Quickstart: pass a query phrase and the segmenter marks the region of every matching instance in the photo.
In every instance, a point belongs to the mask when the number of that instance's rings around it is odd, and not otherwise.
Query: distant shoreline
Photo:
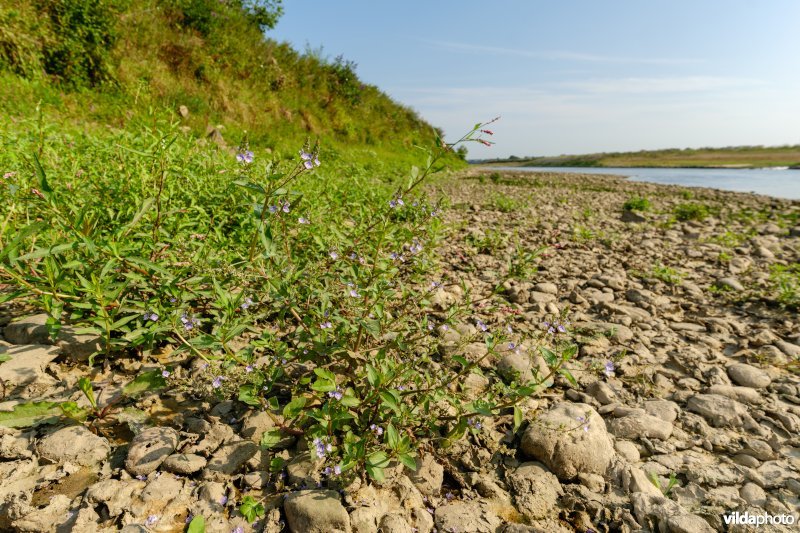
[[[518,163],[506,161],[494,161],[490,162],[468,162],[471,167],[499,167],[532,168],[536,167],[545,168],[573,168],[578,170],[582,169],[603,168],[623,169],[628,168],[632,169],[643,168],[688,169],[737,169],[756,170],[763,169],[790,170],[800,170],[800,165],[770,165],[754,166],[741,164],[715,165],[643,165],[578,165],[562,164]]]

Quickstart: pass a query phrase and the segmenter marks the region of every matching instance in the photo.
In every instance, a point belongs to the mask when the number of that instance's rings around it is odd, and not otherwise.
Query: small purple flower
[[[300,150],[300,156],[303,161],[304,167],[309,170],[315,167],[319,167],[320,163],[316,154],[311,153]]]
[[[416,254],[422,251],[423,247],[422,246],[419,242],[415,241],[410,247],[409,249],[410,253],[415,254]]]
[[[604,368],[604,372],[607,377],[614,377],[615,375],[615,367],[613,362],[611,361],[607,361]]]
[[[245,368],[246,373],[251,373],[254,369],[252,365],[247,365]]]
[[[163,370],[161,374],[163,376],[161,377],[168,378],[170,376],[170,372],[167,370]]]
[[[252,298],[248,297],[244,298],[244,302],[240,305],[241,309],[246,310],[253,304],[253,302]]]
[[[157,313],[153,312],[146,312],[143,316],[144,320],[147,321],[157,322],[159,320],[159,316]]]
[[[323,475],[328,476],[329,476],[333,473],[333,469],[329,466],[323,470]]]
[[[331,251],[330,250],[329,255],[334,261],[338,259],[339,258],[339,254],[335,251]]]
[[[590,426],[588,418],[586,418],[582,416],[578,416],[577,419],[582,425],[584,431],[588,433]]]
[[[290,209],[290,202],[286,201],[281,203],[281,210],[285,213],[289,213]]]
[[[436,281],[432,282],[430,287],[432,291],[433,290],[437,289],[442,286],[442,283],[440,282],[434,282]]]
[[[230,532],[233,533],[244,533],[244,529],[243,526],[239,525],[241,526],[237,526]]]
[[[221,376],[217,376],[212,382],[212,387],[216,389],[216,388],[220,388],[222,384],[222,382],[225,378]]]
[[[342,392],[337,388],[337,390],[328,392],[328,396],[337,400],[341,400],[343,396]]]
[[[185,520],[185,524],[188,524],[193,520],[194,516],[192,513],[189,513],[186,518]]]
[[[224,506],[226,505],[228,501],[228,497],[225,495],[223,495],[220,499],[219,501],[220,505]]]
[[[194,329],[200,323],[199,319],[190,316],[185,312],[181,315],[180,319],[186,331],[190,331]]]
[[[339,465],[335,465],[333,470],[335,475],[341,475],[342,471],[341,466]]]
[[[376,436],[380,436],[382,435],[384,431],[382,427],[378,426],[375,424],[370,424],[370,429],[374,432]]]
[[[405,205],[402,199],[403,198],[398,198],[391,200],[389,203],[390,208],[395,209],[393,208],[401,207]]]
[[[320,323],[320,328],[323,329],[328,329],[332,328],[332,325],[330,321],[325,321],[327,322]]]
[[[159,516],[157,515],[150,515],[146,518],[145,522],[145,526],[150,527],[156,524],[159,520]]]
[[[476,319],[476,324],[479,329],[483,332],[487,332],[488,331],[488,327],[482,320],[478,319]]]
[[[473,417],[474,418],[469,418],[467,421],[468,425],[472,427],[477,430],[483,429],[482,428],[482,423],[477,419]]]
[[[244,164],[248,164],[252,163],[254,159],[254,155],[252,151],[248,150],[244,150],[236,155],[237,161]]]
[[[147,476],[145,475],[137,475],[136,478],[137,479],[141,481],[143,481],[147,480]]]
[[[301,224],[306,224],[304,225],[310,224],[310,222],[307,218],[303,217],[299,217],[298,219],[298,223]]]

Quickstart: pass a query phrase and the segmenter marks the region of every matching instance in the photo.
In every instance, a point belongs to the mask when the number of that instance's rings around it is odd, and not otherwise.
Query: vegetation
[[[709,214],[707,206],[695,203],[681,203],[674,208],[673,213],[676,219],[680,221],[703,221]]]
[[[77,126],[82,130],[111,128],[136,130],[145,124],[154,128],[153,117],[164,117],[160,111],[169,108],[184,133],[200,138],[212,134],[215,141],[236,146],[243,143],[281,153],[294,153],[307,137],[325,139],[320,151],[327,163],[375,171],[383,176],[398,175],[420,158],[416,146],[428,147],[442,133],[424,122],[411,110],[392,101],[376,87],[361,82],[356,75],[356,64],[341,57],[328,58],[319,50],[299,53],[286,44],[264,38],[263,30],[275,25],[281,12],[280,2],[257,0],[145,0],[137,3],[126,0],[0,0],[0,110],[4,116],[33,117],[38,104],[46,118],[62,127]],[[462,158],[454,153],[442,160],[451,166],[458,165]]]
[[[3,33],[3,109],[0,162],[4,200],[0,208],[0,302],[12,301],[47,312],[51,336],[68,326],[101,342],[78,384],[88,404],[39,402],[18,405],[0,424],[25,426],[63,416],[98,427],[116,423],[112,414],[146,390],[219,400],[235,399],[244,406],[269,412],[277,426],[262,435],[261,445],[269,450],[286,438],[303,437],[330,477],[366,475],[381,481],[385,466],[396,461],[414,470],[418,451],[442,448],[469,433],[481,432],[481,418],[513,413],[514,430],[524,421],[516,403],[547,387],[557,373],[574,382],[564,365],[578,350],[566,341],[518,336],[500,325],[495,331],[473,315],[468,301],[434,313],[431,300],[443,288],[436,278],[436,248],[443,236],[439,201],[426,197],[421,186],[435,173],[461,160],[452,155],[466,142],[488,143],[481,122],[455,143],[445,143],[435,130],[373,88],[360,85],[349,62],[299,54],[260,35],[278,17],[277,4],[183,0],[124,3],[45,0],[35,3],[0,3],[3,17],[15,30]],[[546,360],[549,370],[527,381],[499,380],[477,400],[459,385],[469,373],[481,373],[481,361],[524,341]],[[171,354],[161,366],[134,377],[119,397],[101,400],[91,376],[95,364],[126,376],[126,361],[143,361],[156,354]],[[439,346],[449,329],[466,322],[477,326],[447,358]],[[476,341],[485,344],[487,354],[467,360],[463,347]],[[204,128],[221,122],[236,145],[227,147],[217,126],[208,140]],[[241,512],[255,518],[264,512],[257,501],[244,500]],[[62,62],[50,62],[47,55],[53,41],[63,49]],[[61,34],[48,9],[70,25],[71,35]],[[525,272],[534,255],[517,257],[515,272]],[[90,48],[99,60],[82,61]],[[322,144],[308,144],[306,136],[319,137]],[[282,471],[281,459],[275,458],[272,470]],[[411,150],[420,141],[429,147]]]
[[[481,164],[513,166],[576,167],[655,167],[715,168],[719,167],[736,168],[789,167],[800,168],[800,145],[770,146],[746,146],[719,148],[675,149],[629,152],[617,152],[575,155],[516,157],[480,161]]]
[[[651,202],[647,198],[639,196],[631,196],[623,205],[623,210],[634,211],[648,211],[652,206]]]

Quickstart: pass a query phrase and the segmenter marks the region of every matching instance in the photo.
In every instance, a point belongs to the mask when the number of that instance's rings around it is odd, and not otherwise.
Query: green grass
[[[651,202],[647,198],[639,196],[631,196],[623,205],[623,210],[636,211],[648,211],[652,206]]]

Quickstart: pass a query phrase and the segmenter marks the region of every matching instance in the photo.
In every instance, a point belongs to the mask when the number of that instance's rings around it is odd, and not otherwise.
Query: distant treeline
[[[575,155],[510,157],[501,159],[470,160],[474,164],[521,166],[563,167],[743,167],[785,167],[800,168],[800,145],[770,146],[747,146],[716,148],[698,148],[670,149],[630,152],[610,152]]]

